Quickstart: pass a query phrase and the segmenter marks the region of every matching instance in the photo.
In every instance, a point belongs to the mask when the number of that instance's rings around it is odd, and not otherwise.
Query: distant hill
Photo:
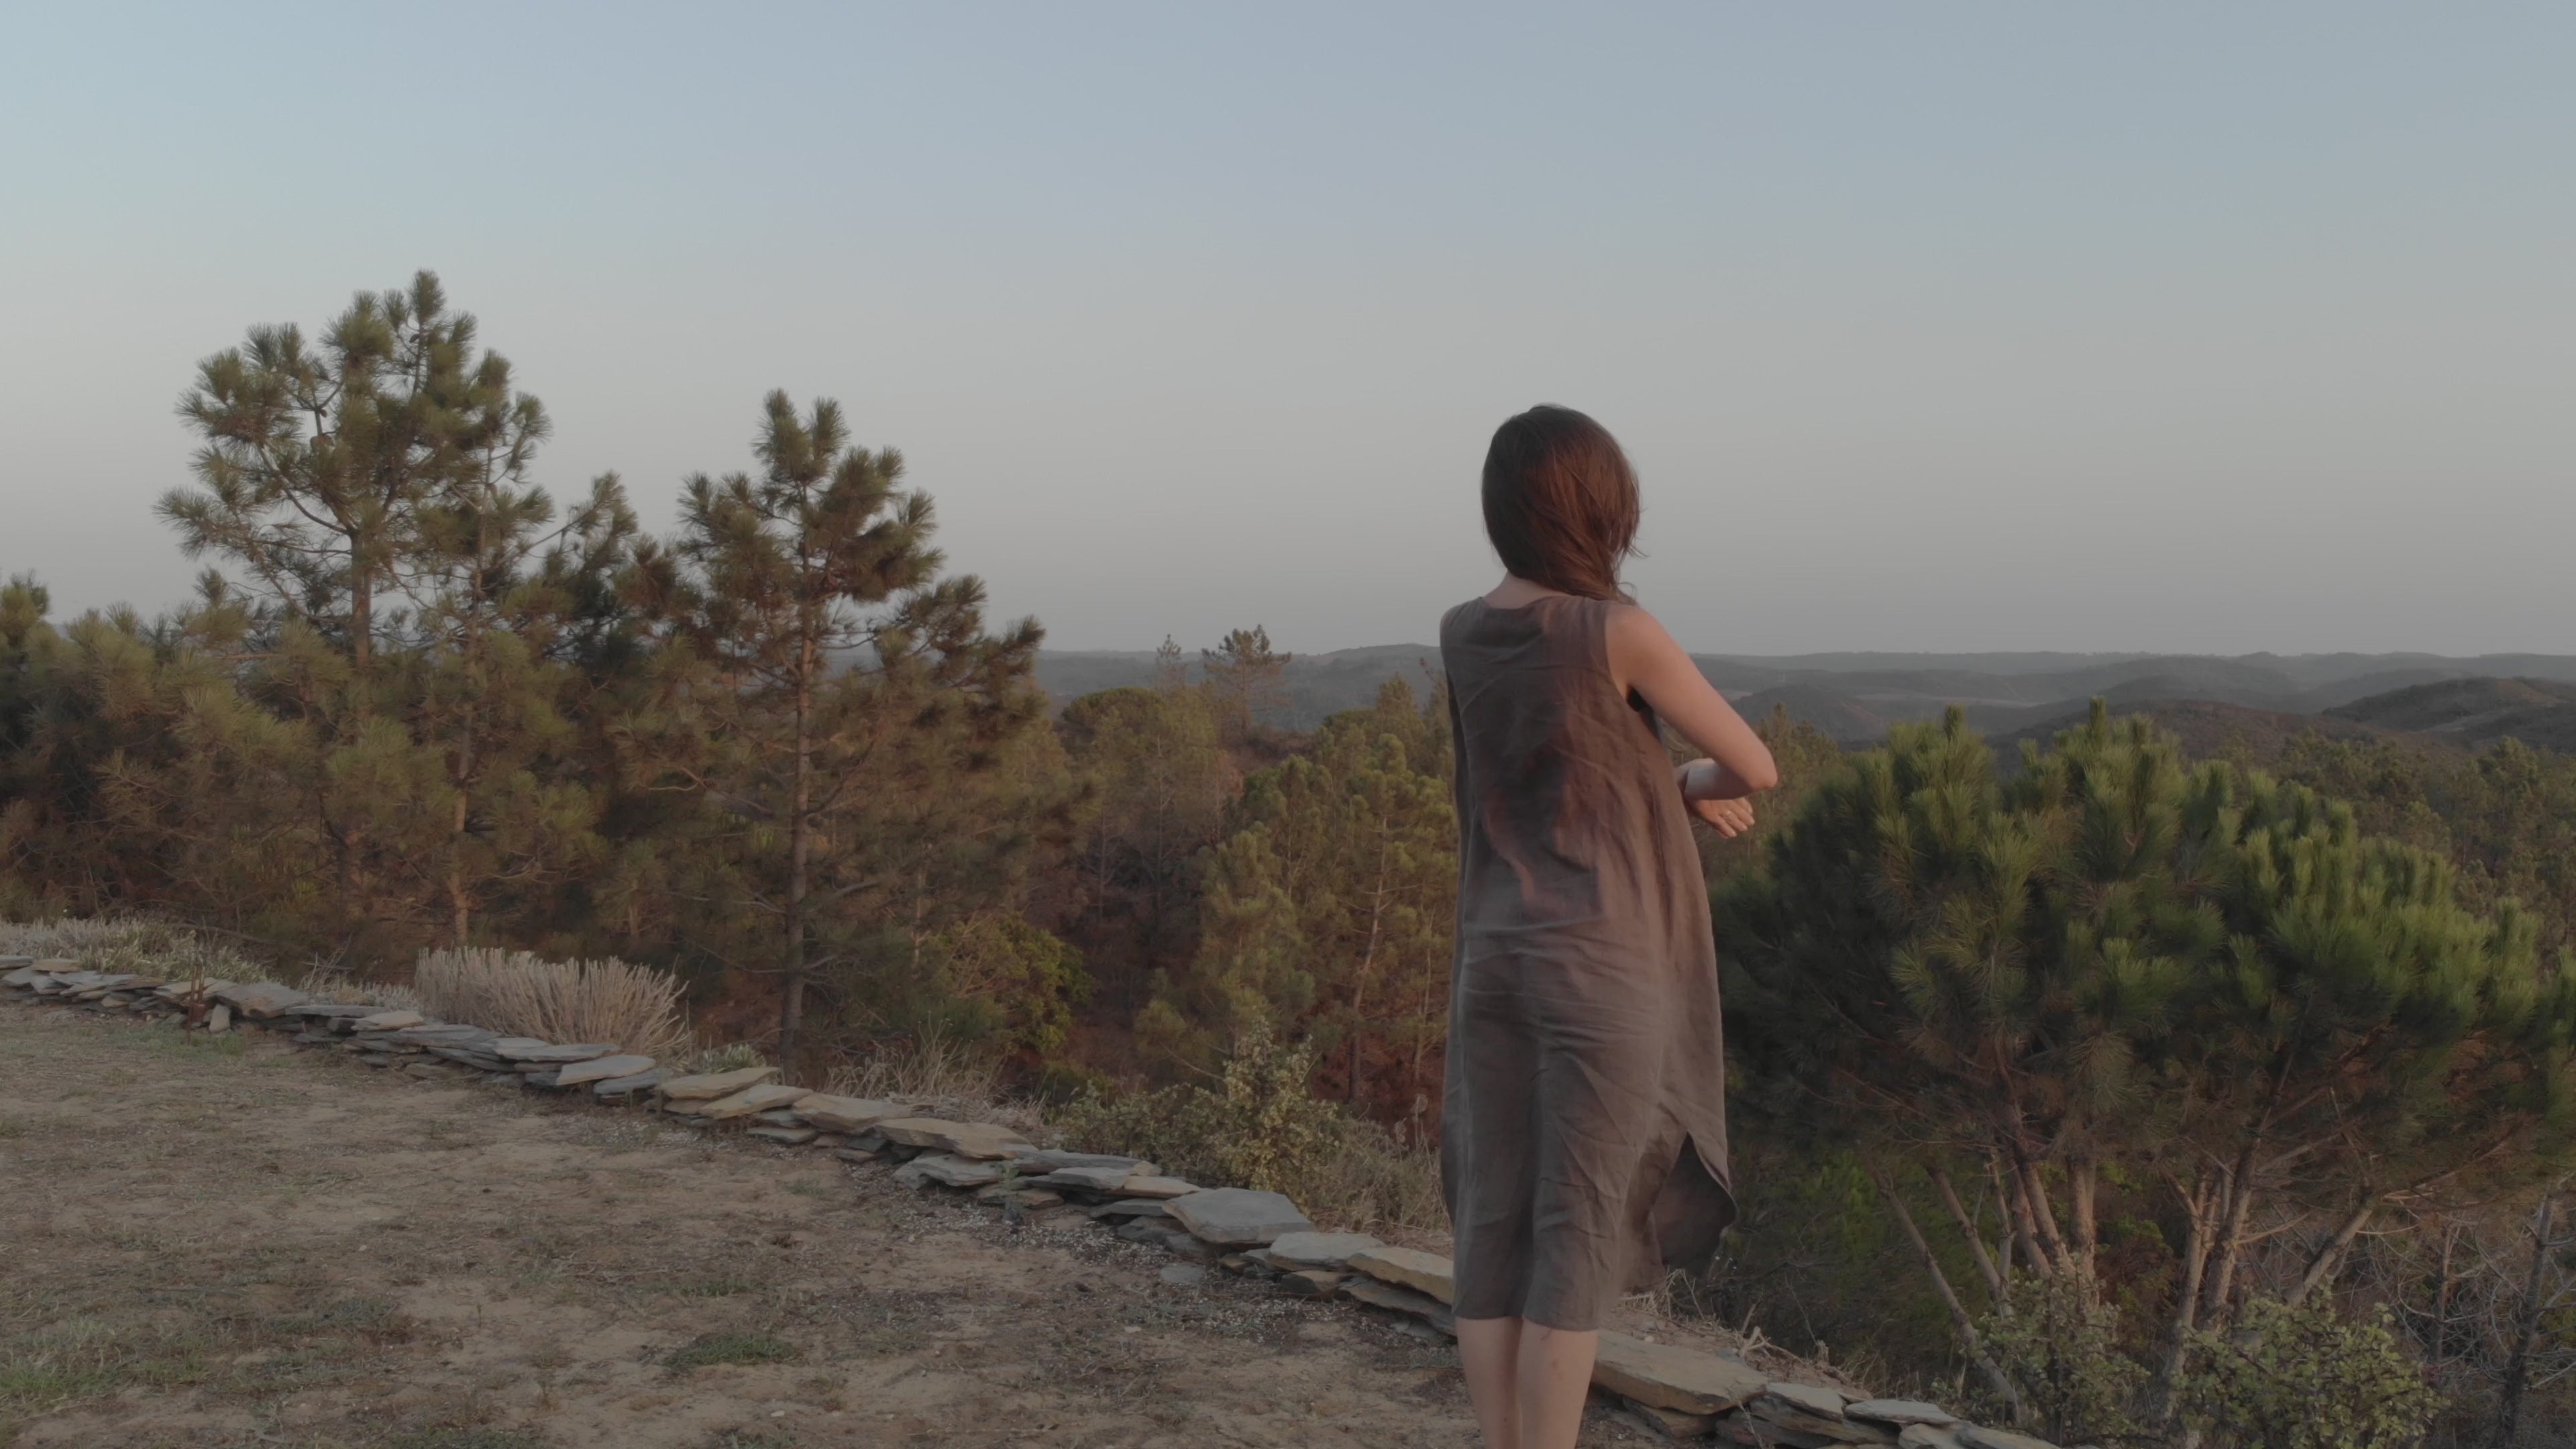
[[[2506,655],[2458,658],[2417,654],[2248,655],[2238,656],[2033,653],[1936,654],[1840,653],[1791,656],[1694,655],[1704,674],[1750,716],[1777,706],[1841,741],[1864,744],[1882,738],[1891,721],[1935,719],[1955,703],[1979,729],[1998,736],[2050,730],[2081,717],[2097,695],[2126,710],[2175,709],[2185,704],[2228,706],[2241,714],[2175,715],[2213,729],[2222,718],[2259,737],[2274,729],[2257,718],[2317,720],[2424,734],[2471,746],[2509,735],[2555,748],[2576,749],[2576,656]],[[1419,688],[1439,669],[1436,645],[1399,644],[1296,656],[1284,673],[1289,702],[1274,723],[1305,730],[1340,710],[1367,705],[1387,678],[1402,677]],[[1149,651],[1047,651],[1040,655],[1037,678],[1060,705],[1087,692],[1152,682],[1155,656]]]
[[[2211,701],[2154,699],[2114,704],[2116,714],[2147,716],[2178,739],[2187,753],[2197,757],[2231,756],[2261,767],[2279,760],[2290,740],[2311,731],[2336,739],[2379,739],[2400,737],[2392,731],[2330,716],[2266,710]],[[2007,760],[2016,757],[2024,740],[2047,745],[2060,733],[2082,725],[2090,713],[2089,701],[2084,707],[2008,732],[1989,734],[1989,744]]]
[[[2511,737],[2533,746],[2565,751],[2576,750],[2576,685],[2538,678],[2451,679],[2408,687],[2358,700],[2326,712],[2330,718],[2383,729],[2411,731],[2471,747]]]

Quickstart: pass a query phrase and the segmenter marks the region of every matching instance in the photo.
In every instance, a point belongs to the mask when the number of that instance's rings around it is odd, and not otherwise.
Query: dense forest
[[[677,530],[647,534],[614,474],[561,501],[537,483],[547,414],[429,276],[356,301],[315,334],[269,325],[203,363],[180,406],[197,440],[193,480],[158,505],[181,548],[208,564],[187,607],[57,618],[32,573],[0,587],[0,915],[148,913],[212,935],[282,971],[399,980],[422,949],[474,945],[655,964],[686,981],[700,1031],[818,1071],[936,1042],[1097,1123],[1258,1073],[1419,1173],[1438,1115],[1454,894],[1449,724],[1435,675],[1393,671],[1366,705],[1307,720],[1287,698],[1289,661],[1253,626],[1193,655],[1167,642],[1148,679],[1060,699],[1038,687],[1039,623],[989,620],[981,582],[946,569],[931,501],[829,401],[761,400],[751,458],[680,482]],[[2576,759],[2509,738],[2461,743],[2320,728],[2196,736],[2104,709],[2016,746],[1988,743],[1959,712],[1853,746],[1775,710],[1762,722],[1787,782],[1747,838],[1702,842],[1726,972],[1743,1225],[1714,1277],[1673,1286],[1680,1304],[1883,1379],[1995,1404],[2062,1441],[2291,1445],[2564,1442],[2576,1356],[2576,1233],[2568,1223],[2576,1049]]]

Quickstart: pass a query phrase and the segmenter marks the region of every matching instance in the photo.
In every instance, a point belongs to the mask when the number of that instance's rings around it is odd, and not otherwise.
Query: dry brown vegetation
[[[545,961],[525,952],[473,949],[422,952],[415,967],[412,989],[426,1012],[441,1019],[473,1023],[497,1032],[565,1043],[607,1043],[654,1057],[677,1057],[690,1039],[681,1008],[682,985],[669,973],[619,960]]]

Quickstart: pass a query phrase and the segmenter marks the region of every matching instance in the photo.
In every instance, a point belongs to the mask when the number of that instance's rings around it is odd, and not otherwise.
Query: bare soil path
[[[1169,1259],[1078,1221],[1018,1228],[812,1153],[702,1137],[640,1115],[534,1101],[510,1089],[425,1084],[265,1036],[210,1038],[50,1009],[0,1007],[0,1446],[387,1446],[391,1449],[806,1449],[810,1446],[1472,1446],[1454,1351],[1352,1310],[1304,1304],[1219,1272],[1183,1287],[1157,1277]],[[1585,1445],[1645,1443],[1646,1433],[1597,1408]]]

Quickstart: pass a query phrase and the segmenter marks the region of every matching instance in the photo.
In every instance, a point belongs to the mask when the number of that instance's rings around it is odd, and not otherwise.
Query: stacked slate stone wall
[[[427,1080],[505,1084],[618,1108],[663,1113],[682,1125],[732,1130],[785,1147],[827,1151],[846,1163],[889,1165],[897,1183],[966,1197],[1018,1221],[1065,1216],[1173,1254],[1166,1281],[1192,1283],[1212,1269],[1276,1283],[1280,1291],[1316,1301],[1359,1305],[1424,1338],[1454,1339],[1450,1260],[1363,1234],[1321,1232],[1284,1194],[1188,1183],[1136,1158],[1042,1148],[1005,1126],[925,1115],[920,1104],[830,1095],[780,1083],[772,1066],[693,1075],[606,1043],[552,1043],[424,1018],[419,1012],[321,1000],[275,982],[240,983],[86,971],[77,961],[0,957],[0,998],[60,1005],[214,1033],[267,1030],[300,1047],[344,1052],[371,1066]],[[1896,1445],[1911,1449],[2054,1449],[2030,1436],[1970,1424],[1928,1402],[1853,1397],[1837,1389],[1774,1379],[1741,1358],[1604,1331],[1594,1385],[1648,1426],[1674,1439],[1804,1449],[1843,1445]]]

